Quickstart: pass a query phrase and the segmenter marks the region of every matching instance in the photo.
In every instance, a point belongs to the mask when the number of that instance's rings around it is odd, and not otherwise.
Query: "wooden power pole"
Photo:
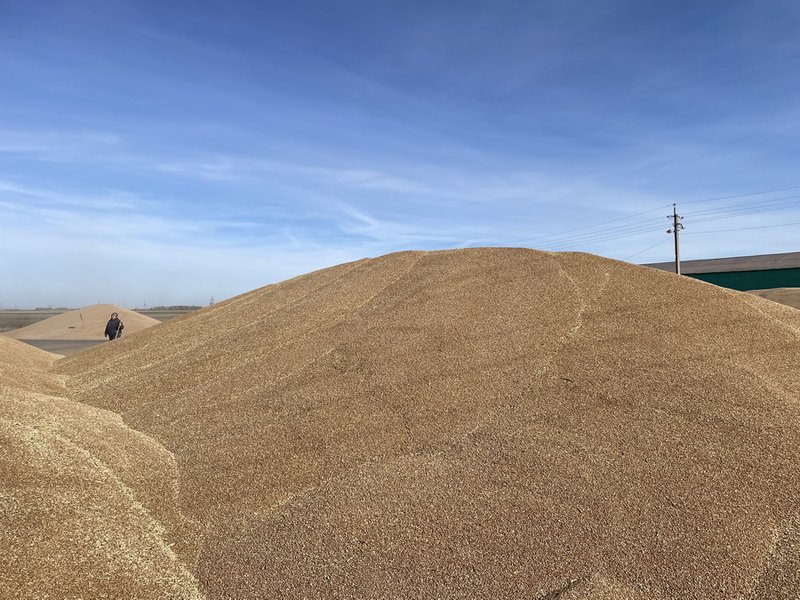
[[[680,222],[683,217],[679,216],[677,213],[675,204],[673,204],[673,214],[666,217],[672,219],[673,223],[672,228],[666,232],[674,235],[675,265],[675,273],[681,275],[680,264],[680,254],[679,235],[679,231],[684,228],[683,224]]]

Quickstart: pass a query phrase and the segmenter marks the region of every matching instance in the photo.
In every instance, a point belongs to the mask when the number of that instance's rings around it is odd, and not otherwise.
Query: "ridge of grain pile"
[[[800,593],[800,361],[800,311],[666,272],[576,253],[554,254],[521,249],[467,249],[455,251],[398,253],[326,269],[260,289],[151,329],[120,344],[102,345],[56,363],[74,400],[120,414],[127,425],[158,442],[175,458],[177,504],[182,518],[198,526],[188,535],[163,526],[208,598],[374,598],[749,599],[797,598]]]
[[[177,511],[174,487],[176,474],[173,457],[149,437],[126,426],[117,414],[66,398],[66,378],[50,371],[56,356],[19,342],[0,336],[0,539],[0,598],[158,598],[200,598],[197,583],[170,546],[170,535],[183,535],[194,526]]]
[[[104,339],[105,328],[111,314],[117,312],[124,325],[123,337],[160,323],[156,319],[127,309],[108,304],[96,304],[65,312],[21,328],[2,333],[8,337],[24,340],[100,340]]]

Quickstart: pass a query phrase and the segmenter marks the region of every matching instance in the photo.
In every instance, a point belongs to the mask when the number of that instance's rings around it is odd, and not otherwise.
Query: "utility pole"
[[[679,231],[684,228],[683,224],[680,221],[684,218],[677,214],[676,206],[673,202],[673,214],[666,217],[673,220],[672,228],[666,231],[669,234],[674,234],[675,264],[675,273],[679,275],[681,274],[680,265],[680,254],[679,235]]]

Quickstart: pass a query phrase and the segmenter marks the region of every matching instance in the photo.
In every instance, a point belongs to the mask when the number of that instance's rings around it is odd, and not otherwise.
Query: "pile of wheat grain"
[[[114,514],[137,515],[126,502],[140,504],[152,527],[133,543],[132,573],[144,568],[148,550],[161,560],[167,547],[189,574],[153,580],[152,598],[191,592],[194,580],[207,598],[386,598],[739,599],[796,598],[800,590],[800,379],[800,313],[793,309],[675,275],[581,254],[553,254],[517,249],[478,249],[444,252],[399,253],[316,272],[246,294],[169,323],[57,362],[71,400],[121,415],[120,431],[144,442],[114,449],[101,463],[129,492]],[[69,563],[30,566],[39,578],[68,576]],[[113,528],[103,508],[94,529]],[[74,524],[73,536],[87,530]]]
[[[105,327],[112,313],[117,313],[124,325],[123,337],[159,324],[159,321],[150,317],[133,311],[108,304],[97,304],[65,312],[21,328],[2,333],[3,335],[20,340],[104,340]]]

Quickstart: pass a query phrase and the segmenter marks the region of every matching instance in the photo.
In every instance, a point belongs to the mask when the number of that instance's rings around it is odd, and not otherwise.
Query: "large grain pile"
[[[20,340],[100,340],[104,339],[105,328],[111,314],[116,312],[124,325],[123,337],[158,324],[159,321],[148,316],[109,304],[97,304],[65,312],[21,328],[2,333],[3,335]]]
[[[97,460],[129,490],[125,501],[138,502],[148,525],[136,543],[131,570],[151,568],[144,557],[151,539],[152,566],[167,569],[168,547],[195,578],[207,598],[331,598],[748,599],[797,598],[800,593],[800,359],[800,312],[790,308],[672,274],[580,254],[553,254],[511,249],[480,249],[445,252],[399,253],[327,269],[258,290],[127,338],[57,362],[72,400],[123,416],[118,429],[141,440]],[[36,578],[58,577],[73,566],[60,558],[27,567]],[[75,524],[73,535],[94,536],[117,528],[98,511],[89,534]],[[192,577],[152,578],[190,594]],[[133,515],[123,501],[116,514]]]

